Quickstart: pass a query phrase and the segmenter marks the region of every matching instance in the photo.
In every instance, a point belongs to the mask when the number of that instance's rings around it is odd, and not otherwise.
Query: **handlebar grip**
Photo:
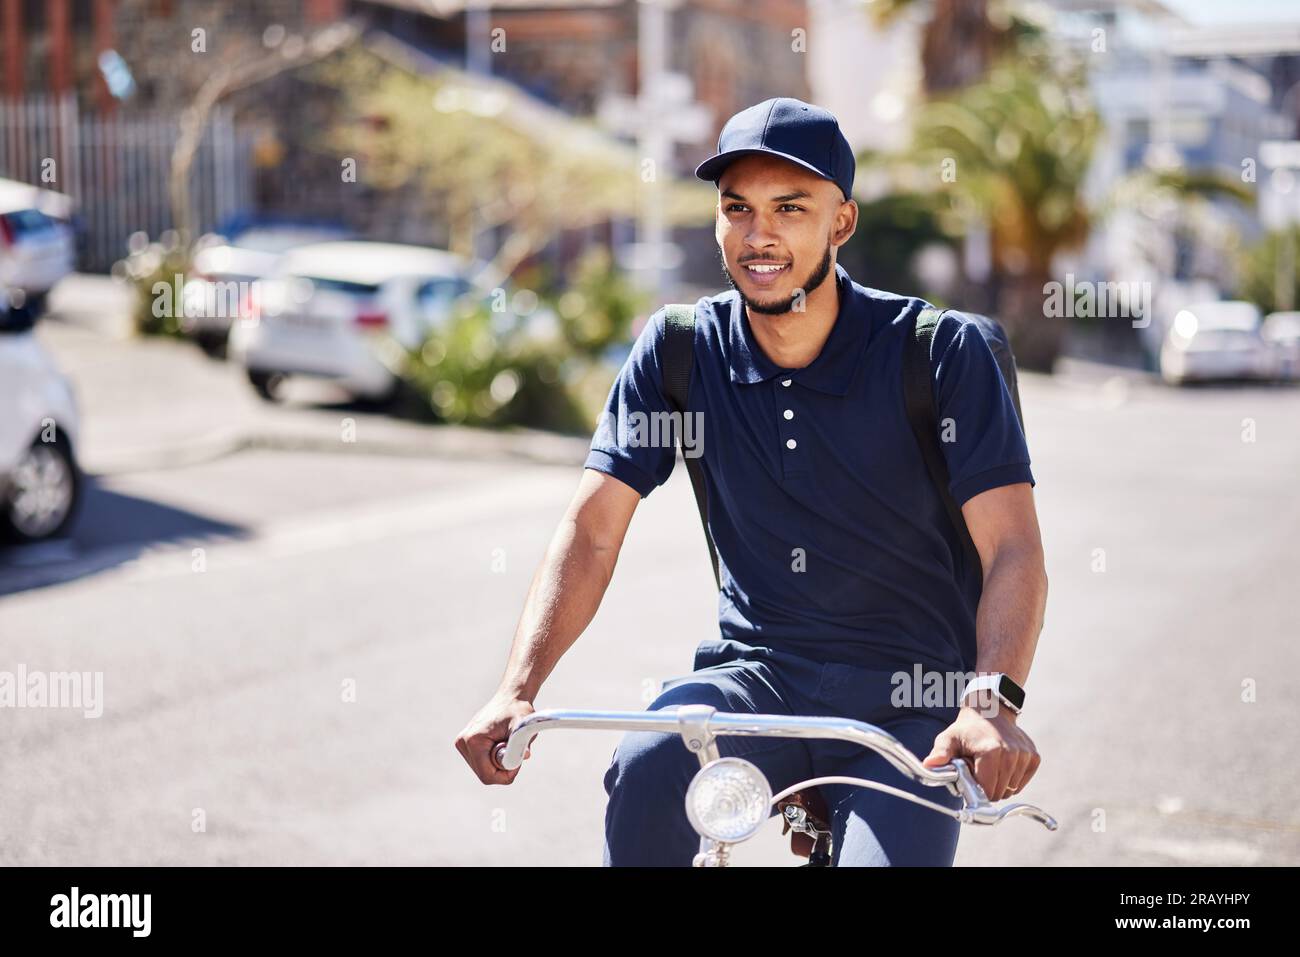
[[[499,742],[493,746],[490,752],[491,759],[494,766],[497,770],[505,771],[503,764],[503,760],[507,746],[506,742]]]

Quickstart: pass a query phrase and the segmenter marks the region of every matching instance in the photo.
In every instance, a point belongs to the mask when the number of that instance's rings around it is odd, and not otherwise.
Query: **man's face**
[[[838,185],[779,157],[753,154],[728,164],[718,181],[719,197],[716,230],[724,274],[750,312],[778,315],[802,310],[803,299],[825,282],[833,263],[832,250],[848,239],[856,222],[856,204],[844,201]]]

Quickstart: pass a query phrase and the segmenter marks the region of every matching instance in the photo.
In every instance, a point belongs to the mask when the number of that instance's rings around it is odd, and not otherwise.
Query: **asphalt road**
[[[170,343],[132,343],[52,322],[40,334],[74,375],[87,417],[86,449],[100,470],[70,541],[0,553],[0,670],[103,672],[102,717],[54,708],[0,710],[0,864],[599,864],[605,795],[600,780],[619,735],[583,731],[543,737],[512,787],[480,786],[451,745],[457,731],[494,688],[535,565],[578,478],[582,443],[537,441],[532,450],[447,432],[430,445],[416,427],[382,420],[305,392],[291,409],[262,409],[231,370]],[[1300,714],[1300,615],[1295,606],[1300,528],[1300,390],[1268,387],[1169,390],[1141,378],[1081,369],[1053,380],[1027,375],[1021,383],[1052,591],[1021,724],[1037,742],[1044,763],[1024,796],[1062,821],[1056,834],[1020,818],[991,829],[964,828],[957,864],[1294,864],[1300,861],[1300,813],[1291,804],[1300,776],[1288,749]],[[537,707],[639,709],[664,679],[688,671],[694,646],[715,627],[715,596],[684,468],[641,504],[601,612],[543,689]],[[774,820],[736,856],[740,863],[793,864]],[[250,447],[227,441],[251,427],[315,439]],[[328,439],[350,417],[371,446]]]

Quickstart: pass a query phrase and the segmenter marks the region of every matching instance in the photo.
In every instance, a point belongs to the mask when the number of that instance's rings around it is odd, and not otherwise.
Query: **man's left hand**
[[[1023,789],[1039,767],[1040,757],[1033,743],[1026,733],[1017,727],[1014,713],[1001,711],[989,718],[973,707],[962,707],[955,721],[937,736],[930,754],[921,762],[927,767],[937,767],[947,764],[955,757],[965,758],[972,765],[975,778],[990,800],[996,802],[1015,794]]]

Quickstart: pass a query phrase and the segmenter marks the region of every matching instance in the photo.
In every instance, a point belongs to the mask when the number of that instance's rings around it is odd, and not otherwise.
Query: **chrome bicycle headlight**
[[[762,771],[749,761],[735,757],[723,757],[709,763],[698,771],[687,790],[685,801],[688,819],[699,834],[719,842],[738,843],[753,836],[770,815],[772,794],[770,785]]]

